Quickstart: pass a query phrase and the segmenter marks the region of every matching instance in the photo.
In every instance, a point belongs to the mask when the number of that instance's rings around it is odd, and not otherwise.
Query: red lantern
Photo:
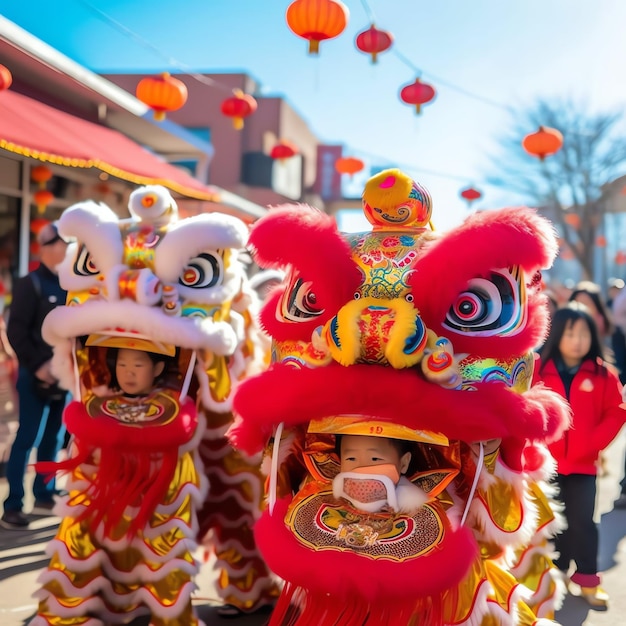
[[[378,54],[389,49],[393,42],[393,37],[389,32],[377,29],[373,23],[370,28],[358,34],[356,38],[355,44],[358,49],[363,52],[371,55],[372,63],[376,63]]]
[[[482,193],[478,190],[472,187],[468,187],[460,192],[460,196],[468,202],[468,206],[471,206],[472,203],[482,197]]]
[[[37,235],[42,228],[50,223],[49,220],[42,218],[36,218],[30,221],[30,231],[36,235]]]
[[[169,73],[165,72],[158,77],[146,77],[139,82],[136,89],[136,96],[154,111],[154,119],[160,121],[164,120],[166,112],[180,109],[186,103],[188,96],[187,86],[181,81],[172,77]]]
[[[239,130],[243,128],[244,124],[244,118],[255,112],[257,108],[257,101],[251,96],[242,92],[241,90],[236,89],[233,96],[223,101],[221,105],[221,110],[223,114],[233,119],[233,125],[235,129]]]
[[[421,110],[421,106],[431,101],[435,97],[436,93],[435,89],[429,84],[421,82],[419,78],[416,78],[415,82],[404,86],[401,90],[400,97],[405,103],[416,106],[416,114],[420,114]]]
[[[286,17],[287,25],[296,35],[309,41],[309,54],[318,54],[320,41],[333,38],[341,34],[346,27],[349,14],[348,7],[338,0],[296,0],[287,7]]]
[[[360,171],[364,168],[364,162],[358,158],[350,157],[336,159],[335,166],[336,171],[342,174],[347,174],[351,175],[351,176]]]
[[[5,65],[0,65],[0,91],[7,89],[11,86],[12,82],[12,75],[9,69]]]
[[[298,151],[297,147],[293,144],[284,140],[277,143],[271,150],[270,155],[272,159],[277,159],[281,162],[296,155]]]
[[[600,235],[596,237],[596,241],[595,242],[597,247],[602,248],[606,247],[607,243],[607,240],[605,236],[601,235]]]
[[[622,265],[626,264],[626,253],[622,251],[618,251],[615,256],[615,263],[618,265]]]
[[[104,196],[110,193],[111,189],[110,185],[105,182],[100,182],[102,183],[95,184],[93,188],[96,193],[102,196]]]
[[[44,165],[34,167],[31,171],[31,178],[34,182],[38,183],[39,189],[45,189],[46,184],[52,177],[53,173],[48,167]]]
[[[563,136],[558,130],[548,127],[540,126],[538,131],[525,136],[522,142],[523,149],[531,155],[537,157],[543,161],[546,156],[553,154],[559,151],[563,143]]]
[[[54,195],[49,190],[44,189],[38,191],[34,193],[33,198],[37,208],[39,214],[45,213],[47,207],[54,199]]]
[[[570,213],[565,215],[564,220],[566,224],[567,224],[576,230],[580,230],[581,221],[580,216],[574,213]]]

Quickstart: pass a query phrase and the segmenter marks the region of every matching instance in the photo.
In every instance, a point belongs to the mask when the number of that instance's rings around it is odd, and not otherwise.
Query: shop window
[[[17,278],[18,274],[19,252],[19,212],[20,202],[19,198],[0,194],[0,278],[7,299],[10,295],[13,281]]]
[[[21,165],[20,161],[3,157],[0,157],[0,188],[18,190],[20,189],[21,169]]]

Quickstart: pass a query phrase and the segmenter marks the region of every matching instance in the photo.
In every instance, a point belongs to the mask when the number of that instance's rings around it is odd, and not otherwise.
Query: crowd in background
[[[626,420],[623,385],[626,380],[626,292],[624,280],[613,278],[608,282],[606,299],[599,284],[583,281],[568,288],[546,289],[551,313],[551,326],[545,343],[537,349],[539,355],[535,366],[534,383],[541,382],[563,396],[569,402],[572,412],[572,424],[561,440],[550,444],[550,450],[556,462],[558,493],[567,525],[555,538],[558,557],[555,562],[567,584],[573,582],[581,587],[581,595],[594,608],[607,609],[609,597],[600,585],[598,569],[598,528],[594,520],[597,484],[596,477],[604,472],[602,452],[620,432]],[[625,456],[621,493],[614,506],[626,509],[626,460]]]

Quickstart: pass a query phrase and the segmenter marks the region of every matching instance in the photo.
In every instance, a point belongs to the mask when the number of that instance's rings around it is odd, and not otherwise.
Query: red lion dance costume
[[[308,626],[451,625],[480,626],[549,624],[562,593],[549,556],[548,540],[556,525],[544,485],[553,469],[543,443],[559,437],[568,424],[568,410],[559,397],[542,387],[530,387],[533,363],[532,350],[544,337],[547,319],[538,270],[551,265],[557,246],[550,225],[533,211],[521,208],[475,214],[457,229],[440,236],[428,228],[432,208],[428,192],[397,170],[386,170],[368,181],[362,198],[365,214],[374,227],[371,232],[341,235],[332,218],[307,206],[286,206],[274,210],[256,224],[249,241],[260,266],[289,270],[285,285],[273,293],[261,314],[261,323],[274,340],[273,363],[268,371],[244,381],[235,393],[234,409],[238,419],[230,434],[235,445],[252,454],[268,445],[268,507],[255,527],[256,542],[270,568],[287,582],[269,624]],[[338,491],[335,483],[342,474],[336,449],[336,436],[352,434],[406,440],[412,447],[412,461],[403,486],[421,490],[423,504],[408,514],[397,508],[383,478],[347,472]],[[492,440],[502,444],[487,454],[481,442]],[[385,507],[369,506],[386,499]]]
[[[130,219],[121,220],[106,206],[84,201],[65,210],[58,227],[63,236],[76,238],[59,270],[61,283],[68,291],[67,303],[46,318],[43,331],[47,341],[55,347],[54,366],[63,383],[75,395],[64,416],[73,441],[71,458],[59,466],[68,473],[68,495],[55,511],[64,518],[47,551],[52,561],[40,577],[39,611],[32,625],[89,626],[128,623],[138,616],[150,614],[150,626],[191,626],[199,623],[190,604],[197,564],[193,556],[198,528],[196,512],[203,503],[207,487],[198,449],[206,425],[197,400],[219,393],[222,400],[231,390],[224,363],[247,342],[245,317],[232,308],[246,280],[240,256],[248,235],[247,225],[232,216],[213,213],[178,220],[177,205],[164,187],[154,186],[136,189],[129,198]],[[167,373],[147,395],[121,394],[111,382],[116,365],[109,360],[115,348],[144,351],[168,362]]]

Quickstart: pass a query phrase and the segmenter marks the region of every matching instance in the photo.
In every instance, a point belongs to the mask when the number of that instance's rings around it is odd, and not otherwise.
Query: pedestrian
[[[67,398],[67,392],[57,386],[57,380],[51,371],[52,348],[42,339],[41,329],[44,318],[55,306],[65,304],[66,292],[60,286],[56,268],[64,258],[67,244],[59,234],[55,223],[49,223],[40,230],[37,239],[40,249],[40,265],[33,271],[18,280],[14,286],[7,331],[9,341],[17,356],[19,367],[16,386],[19,405],[19,424],[7,464],[6,473],[9,489],[0,523],[4,528],[17,529],[28,527],[29,519],[23,514],[24,484],[26,469],[32,449],[37,448],[37,461],[54,461],[64,440],[62,417]],[[46,477],[37,473],[33,486],[34,502],[33,514],[50,514],[54,506],[55,482],[54,478],[46,482]]]
[[[589,281],[581,281],[575,287],[571,293],[569,298],[569,302],[575,301],[584,304],[593,318],[600,338],[604,346],[611,347],[611,338],[614,330],[609,307],[605,303],[600,286],[596,283]]]
[[[601,451],[607,447],[619,432],[626,419],[626,411],[622,410],[621,384],[615,372],[603,360],[603,346],[593,317],[585,306],[577,302],[572,302],[557,311],[553,318],[550,333],[540,353],[540,362],[535,369],[534,382],[541,382],[567,399],[572,409],[572,425],[562,438],[550,445],[550,451],[558,464],[556,480],[567,526],[554,540],[559,555],[554,563],[566,577],[572,560],[575,565],[575,571],[569,580],[581,587],[581,595],[594,609],[608,608],[608,594],[601,588],[598,572],[598,529],[594,521],[598,459]]]
[[[621,332],[624,339],[624,360],[626,363],[626,289],[623,288],[623,280],[621,284],[613,285],[616,289],[614,293],[612,308],[617,329]],[[614,503],[614,507],[618,509],[626,509],[626,453],[624,459],[624,465],[623,469],[624,473],[620,483],[620,494]],[[622,383],[626,382],[626,371],[623,371],[621,377]]]
[[[610,368],[615,368],[622,384],[626,383],[626,338],[622,330],[613,323],[613,316],[611,308],[604,300],[600,286],[596,283],[589,281],[581,281],[575,287],[570,296],[570,301],[580,302],[588,308],[597,326],[600,338],[604,348],[604,357]],[[605,455],[601,454],[599,464],[601,477],[607,474]]]
[[[613,277],[608,280],[607,285],[607,306],[612,309],[615,299],[622,291],[626,285],[623,279]]]

